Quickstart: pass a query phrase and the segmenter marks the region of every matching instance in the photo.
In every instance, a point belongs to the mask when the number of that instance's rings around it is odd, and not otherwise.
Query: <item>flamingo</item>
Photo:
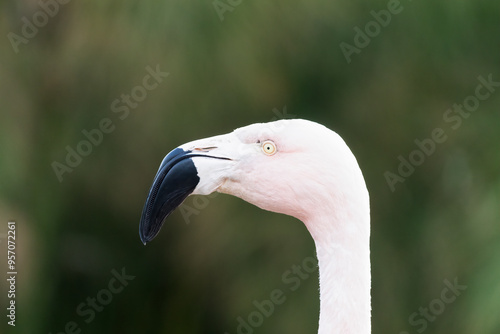
[[[318,260],[320,289],[320,309],[318,334],[346,333],[366,334],[371,332],[371,311],[370,288],[371,284],[369,240],[370,236],[370,218],[369,195],[362,173],[354,156],[344,141],[337,133],[318,123],[299,119],[254,124],[239,128],[230,133],[193,141],[182,145],[168,153],[163,160],[152,184],[143,209],[139,229],[141,241],[145,244],[153,239],[159,231],[165,218],[173,211],[191,194],[206,195],[216,191],[236,196],[263,209],[292,216],[303,222],[314,240]]]

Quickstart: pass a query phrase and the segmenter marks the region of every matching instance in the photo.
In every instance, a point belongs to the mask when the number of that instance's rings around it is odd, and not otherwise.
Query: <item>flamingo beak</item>
[[[150,189],[142,212],[139,229],[140,239],[145,244],[153,239],[158,233],[163,224],[164,219],[170,215],[184,200],[185,198],[193,192],[200,180],[193,162],[190,156],[191,151],[186,151],[180,148],[176,148],[165,157],[160,166]]]
[[[217,169],[218,165],[230,159],[225,157],[215,156],[208,153],[218,147],[211,146],[195,146],[197,147],[184,148],[180,147],[173,150],[164,158],[159,168],[149,192],[142,212],[139,229],[140,240],[145,244],[153,240],[160,230],[165,219],[192,193],[202,194],[209,193],[215,190],[219,182],[216,177],[202,177],[206,180],[200,183],[200,172],[205,175]],[[194,159],[198,160],[195,165]],[[195,188],[199,185],[199,189]]]

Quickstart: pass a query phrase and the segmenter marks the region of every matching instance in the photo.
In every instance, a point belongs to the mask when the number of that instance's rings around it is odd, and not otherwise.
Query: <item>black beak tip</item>
[[[139,234],[141,242],[145,245],[154,239],[158,233],[163,223],[163,222],[157,225],[156,231],[152,231],[152,226],[154,226],[153,224],[149,223],[146,221],[141,219],[139,230]]]
[[[139,230],[140,238],[144,245],[154,239],[160,230],[164,221],[184,200],[188,196],[194,191],[200,180],[194,163],[189,155],[190,151],[185,151],[178,148],[168,154],[161,165],[151,187],[142,212]]]
[[[151,240],[148,240],[142,232],[142,229],[139,230],[140,239],[144,246],[145,245]]]

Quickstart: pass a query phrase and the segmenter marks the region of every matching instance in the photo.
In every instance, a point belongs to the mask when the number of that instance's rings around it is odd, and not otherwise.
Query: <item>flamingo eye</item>
[[[275,154],[277,150],[277,148],[274,142],[268,140],[262,143],[262,149],[265,154],[270,156]]]

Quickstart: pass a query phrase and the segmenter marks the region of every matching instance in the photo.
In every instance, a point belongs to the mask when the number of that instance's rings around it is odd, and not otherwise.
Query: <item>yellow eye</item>
[[[262,145],[262,149],[264,152],[264,153],[268,155],[272,155],[276,153],[277,149],[275,143],[271,141],[265,141]]]

